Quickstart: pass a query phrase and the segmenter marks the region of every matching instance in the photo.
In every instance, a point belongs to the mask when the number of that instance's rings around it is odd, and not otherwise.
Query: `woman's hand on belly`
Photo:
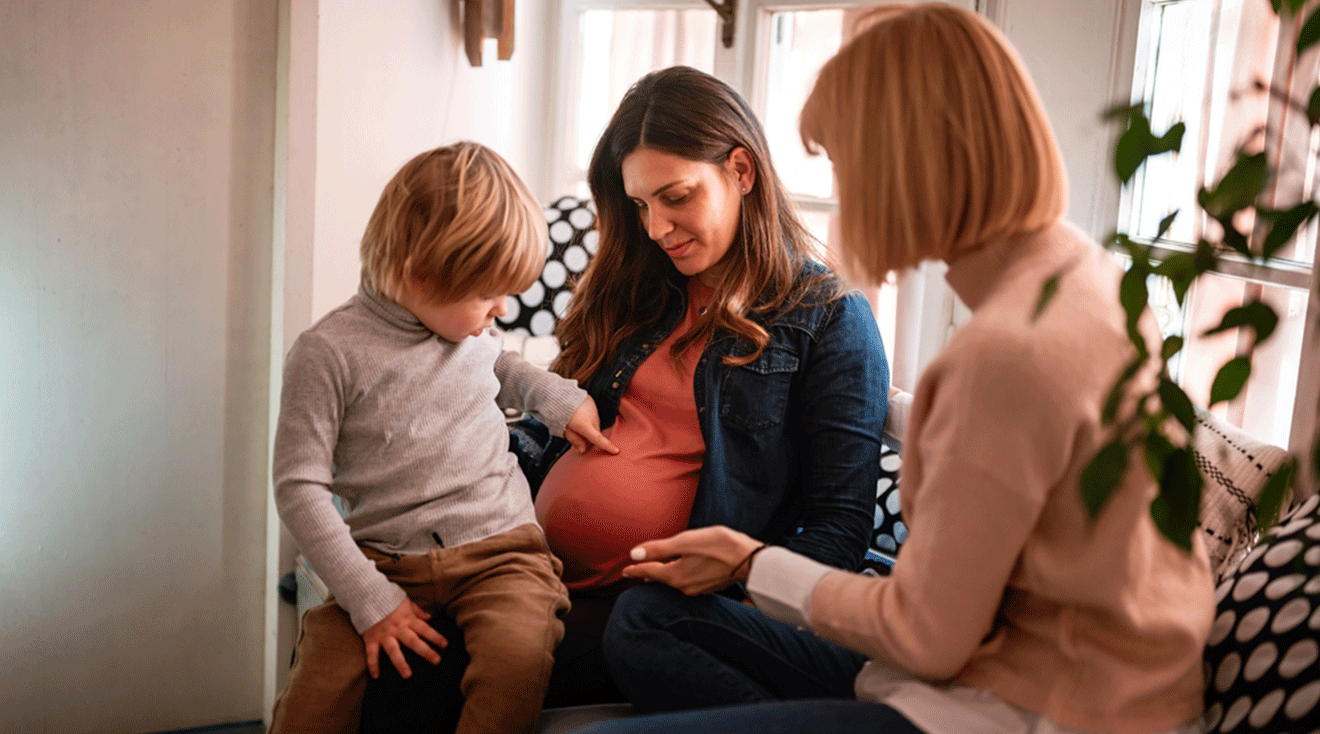
[[[623,576],[665,583],[690,596],[715,592],[738,580],[747,578],[750,565],[743,563],[751,553],[764,544],[745,534],[724,526],[712,526],[684,531],[668,538],[644,542],[633,549],[630,557],[638,562],[623,568]]]

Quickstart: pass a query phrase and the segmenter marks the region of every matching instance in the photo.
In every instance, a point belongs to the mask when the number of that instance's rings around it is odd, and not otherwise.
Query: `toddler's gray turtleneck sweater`
[[[430,331],[409,311],[365,288],[299,336],[287,356],[274,450],[273,469],[277,510],[301,549],[361,633],[397,608],[406,596],[359,551],[358,542],[385,553],[416,554],[473,542],[536,520],[528,486],[510,449],[503,407],[535,412],[557,436],[587,395],[574,382],[529,365],[516,354],[502,351],[500,338],[490,332],[452,344]],[[330,495],[341,496],[348,513],[342,518]]]

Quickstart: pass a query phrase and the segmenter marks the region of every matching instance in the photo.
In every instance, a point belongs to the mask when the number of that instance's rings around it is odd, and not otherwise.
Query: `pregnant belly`
[[[618,582],[632,548],[640,542],[671,535],[687,528],[698,479],[700,460],[627,452],[614,456],[596,450],[582,455],[570,451],[552,468],[536,498],[536,514],[546,533],[550,548],[564,562],[564,582],[572,588],[594,588]]]

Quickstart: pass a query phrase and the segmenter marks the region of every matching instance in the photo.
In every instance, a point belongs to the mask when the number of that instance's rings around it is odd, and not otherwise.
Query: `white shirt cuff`
[[[747,590],[755,605],[769,616],[780,621],[801,626],[809,626],[811,598],[816,585],[824,575],[836,569],[781,547],[771,546],[757,554],[753,562],[747,583]]]

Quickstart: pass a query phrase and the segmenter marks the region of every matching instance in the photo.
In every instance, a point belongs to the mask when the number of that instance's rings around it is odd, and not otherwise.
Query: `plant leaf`
[[[1162,359],[1166,362],[1179,352],[1184,345],[1184,340],[1181,336],[1175,335],[1171,335],[1164,340],[1162,347]]]
[[[1162,377],[1158,389],[1158,393],[1164,408],[1178,420],[1190,434],[1195,431],[1196,419],[1195,408],[1181,387],[1166,377]]]
[[[1204,332],[1205,337],[1243,326],[1251,326],[1255,333],[1255,343],[1258,344],[1266,340],[1276,329],[1279,319],[1273,308],[1259,300],[1254,300],[1242,306],[1229,309],[1223,316],[1220,324]]]
[[[1308,0],[1287,0],[1287,8],[1294,13],[1299,11]],[[1270,7],[1274,8],[1275,16],[1283,12],[1284,6],[1284,0],[1270,0]]]
[[[1269,478],[1257,498],[1254,508],[1258,528],[1263,532],[1273,526],[1277,521],[1285,499],[1290,495],[1296,475],[1297,463],[1295,458],[1290,457]]]
[[[1227,361],[1219,370],[1212,384],[1210,395],[1210,406],[1236,398],[1242,389],[1251,372],[1251,366],[1250,357],[1240,356]]]
[[[1296,47],[1299,56],[1318,41],[1320,41],[1320,9],[1315,9],[1310,15],[1304,23],[1300,31]]]
[[[1032,322],[1036,321],[1056,293],[1064,270],[1060,269],[1048,277],[1042,286],[1040,295],[1032,315]]]
[[[1320,124],[1320,88],[1313,90],[1309,98],[1307,106],[1307,118],[1311,125],[1315,125]]]
[[[1158,483],[1162,482],[1168,455],[1175,450],[1174,445],[1157,429],[1147,434],[1144,444],[1144,457],[1150,474]]]
[[[1143,113],[1139,110],[1130,115],[1127,129],[1120,136],[1115,147],[1114,169],[1121,183],[1126,184],[1149,155],[1153,139],[1148,121]]]
[[[1156,239],[1163,238],[1179,213],[1179,210],[1174,210],[1160,221],[1155,238]]]
[[[1276,14],[1281,14],[1285,8],[1295,14],[1304,6],[1306,0],[1268,0]]]
[[[1210,216],[1224,223],[1233,214],[1252,205],[1263,189],[1270,173],[1265,153],[1246,155],[1239,153],[1236,162],[1212,188],[1200,190],[1198,201]]]
[[[1245,258],[1250,259],[1255,259],[1254,254],[1250,251],[1248,239],[1245,235],[1237,230],[1232,221],[1232,217],[1231,216],[1216,220],[1224,228],[1223,243]]]
[[[1104,116],[1108,119],[1124,119],[1126,126],[1115,146],[1114,170],[1121,182],[1126,184],[1149,156],[1162,153],[1179,151],[1186,129],[1185,123],[1175,123],[1161,136],[1154,135],[1142,104],[1113,108]]]
[[[1195,251],[1193,255],[1195,266],[1199,272],[1207,272],[1215,269],[1218,265],[1218,259],[1215,246],[1207,240],[1199,240]]]
[[[1110,247],[1121,248],[1126,255],[1133,261],[1133,266],[1142,267],[1148,270],[1150,266],[1150,247],[1132,239],[1127,235],[1122,233],[1113,235]]]
[[[1153,139],[1150,148],[1150,153],[1155,154],[1167,152],[1178,152],[1187,126],[1182,122],[1178,122],[1169,128],[1163,136]]]
[[[1185,551],[1191,551],[1192,537],[1199,514],[1201,495],[1204,481],[1197,469],[1192,451],[1186,447],[1173,450],[1166,458],[1159,494],[1151,503],[1150,508],[1152,519],[1165,537]]]
[[[1129,455],[1127,449],[1119,439],[1114,439],[1101,448],[1084,469],[1080,478],[1083,501],[1091,517],[1097,516],[1118,485],[1127,469]]]
[[[1170,255],[1154,268],[1153,272],[1168,279],[1172,284],[1177,301],[1180,306],[1184,303],[1186,294],[1193,282],[1201,273],[1196,270],[1196,262],[1194,256],[1189,253],[1178,252]]]
[[[1138,262],[1133,262],[1122,278],[1120,285],[1120,300],[1128,319],[1129,323],[1135,322],[1148,303],[1148,294],[1147,279],[1149,272],[1148,266]]]
[[[1320,211],[1315,203],[1311,201],[1305,201],[1289,209],[1278,211],[1261,212],[1262,216],[1271,221],[1271,227],[1263,243],[1261,255],[1266,260],[1270,259],[1296,235],[1296,231]],[[1320,93],[1320,86],[1315,92]]]
[[[1140,316],[1148,302],[1148,293],[1147,280],[1148,266],[1138,261],[1134,261],[1123,277],[1120,283],[1120,300],[1127,317],[1127,329],[1130,340],[1144,360],[1149,351],[1144,338],[1137,327]]]
[[[1129,363],[1111,388],[1102,409],[1102,422],[1107,425],[1112,423],[1117,413],[1118,407],[1124,394],[1125,387],[1130,381],[1144,362],[1144,358],[1138,357]]]
[[[1103,111],[1101,117],[1105,121],[1109,121],[1122,120],[1124,124],[1128,124],[1133,117],[1141,113],[1145,105],[1143,101],[1130,104],[1121,104],[1115,105]]]

